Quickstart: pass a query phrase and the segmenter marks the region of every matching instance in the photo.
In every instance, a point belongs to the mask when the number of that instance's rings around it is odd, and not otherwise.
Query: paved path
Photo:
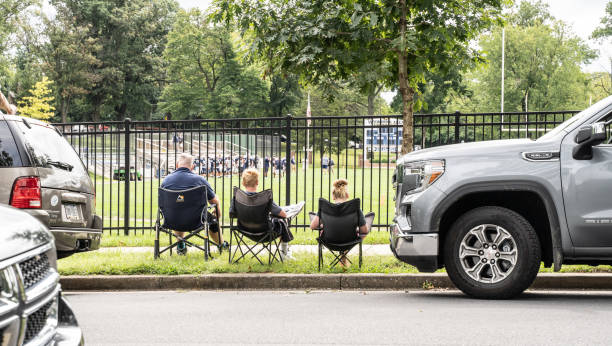
[[[388,244],[367,245],[363,244],[363,256],[372,255],[393,255]],[[153,253],[153,247],[104,247],[99,250],[101,252],[110,252],[114,251],[129,252],[148,252]],[[291,245],[290,249],[294,252],[309,252],[313,254],[317,254],[317,249],[318,249],[316,245]],[[351,252],[351,254],[358,254],[358,249],[356,246]]]
[[[88,345],[121,344],[153,344],[174,345],[197,344],[277,344],[302,344],[386,345],[409,344],[520,345],[533,344],[583,345],[610,344],[612,339],[612,291],[588,292],[530,292],[513,301],[487,301],[470,299],[455,291],[367,292],[347,291],[337,292],[197,291],[167,292],[143,292],[67,293],[68,298],[76,312]]]

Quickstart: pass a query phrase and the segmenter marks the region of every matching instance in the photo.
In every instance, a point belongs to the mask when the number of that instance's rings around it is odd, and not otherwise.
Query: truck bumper
[[[58,327],[55,335],[53,339],[54,345],[59,346],[71,346],[84,345],[84,340],[81,328],[79,326],[75,314],[68,303],[62,295],[59,302]]]
[[[55,238],[55,242],[58,253],[71,253],[95,250],[99,249],[102,235],[102,230],[98,229],[82,228],[49,228]]]
[[[400,260],[414,266],[421,272],[435,272],[438,268],[438,240],[439,238],[437,233],[413,233],[402,231],[398,225],[391,225],[390,230],[390,245],[392,253]]]

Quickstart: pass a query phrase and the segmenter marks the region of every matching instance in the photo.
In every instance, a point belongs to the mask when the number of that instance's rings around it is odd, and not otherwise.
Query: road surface
[[[421,344],[517,345],[534,344],[612,344],[612,292],[595,291],[587,292],[580,291],[530,292],[513,301],[487,301],[470,299],[456,291],[412,291],[408,292],[352,291],[289,291],[155,291],[151,292],[108,292],[66,293],[81,323],[87,345],[134,344],[184,345],[189,344],[274,344],[278,345],[293,344],[307,345],[312,344],[374,345]]]

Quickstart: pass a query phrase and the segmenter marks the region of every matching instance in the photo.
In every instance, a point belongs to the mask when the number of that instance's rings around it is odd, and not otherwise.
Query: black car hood
[[[0,262],[45,244],[53,242],[53,236],[38,220],[26,213],[17,209],[0,204]]]

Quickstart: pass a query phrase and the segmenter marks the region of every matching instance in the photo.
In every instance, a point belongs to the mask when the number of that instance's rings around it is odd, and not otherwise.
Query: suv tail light
[[[21,177],[15,180],[13,187],[10,205],[16,208],[27,209],[37,209],[41,208],[41,192],[40,181],[38,177]]]

